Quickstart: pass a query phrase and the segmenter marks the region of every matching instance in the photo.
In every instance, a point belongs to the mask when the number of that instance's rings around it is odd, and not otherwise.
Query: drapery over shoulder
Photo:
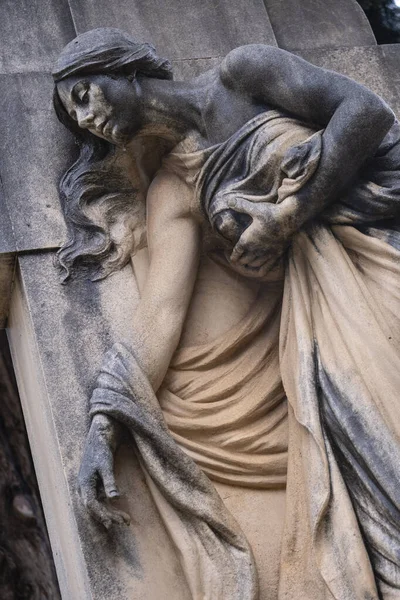
[[[295,236],[285,264],[286,268],[279,346],[281,375],[289,406],[289,450],[287,496],[287,517],[283,544],[279,600],[321,600],[390,599],[400,597],[400,403],[400,256],[397,219],[400,205],[400,168],[399,131],[397,123],[351,189],[315,223]],[[195,560],[185,572],[194,591],[202,580],[203,598],[209,600],[247,600],[257,596],[250,550],[221,503],[216,501],[209,482],[192,459],[181,450],[169,434],[148,384],[127,352],[116,354],[105,367],[93,396],[94,410],[107,413],[127,424],[136,439],[144,439],[138,445],[143,465],[165,499],[176,507],[190,547],[194,538],[201,547],[210,542],[221,571],[212,571],[216,582],[229,581],[233,591],[223,586],[212,591],[203,580],[205,562]],[[223,233],[229,195],[238,195],[254,202],[277,202],[300,189],[318,168],[323,134],[274,111],[256,117],[224,143],[193,154],[172,153],[163,163],[196,188],[196,201],[218,235]],[[195,498],[206,497],[205,512],[188,501],[192,489]],[[248,587],[245,593],[231,582],[242,580]],[[149,419],[158,425],[142,427]],[[197,531],[192,540],[193,522]]]

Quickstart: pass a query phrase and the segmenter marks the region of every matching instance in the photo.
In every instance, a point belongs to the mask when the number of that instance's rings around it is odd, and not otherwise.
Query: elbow
[[[355,99],[362,111],[364,125],[366,125],[374,131],[377,135],[381,134],[385,135],[393,125],[396,119],[395,114],[384,100],[370,91],[360,102],[360,99]]]
[[[345,128],[347,136],[359,141],[361,146],[366,149],[371,148],[377,148],[388,132],[394,123],[396,119],[393,112],[384,100],[369,90],[360,86],[356,92],[348,96],[342,102],[337,112],[339,119],[339,129]]]
[[[379,101],[374,108],[375,117],[385,130],[386,133],[391,127],[394,123],[396,119],[394,112],[391,109],[381,98],[377,97]]]

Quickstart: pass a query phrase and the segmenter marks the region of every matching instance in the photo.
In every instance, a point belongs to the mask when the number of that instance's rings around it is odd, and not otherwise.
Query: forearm
[[[369,93],[365,99],[351,98],[343,102],[337,110],[322,135],[322,150],[319,165],[313,176],[290,202],[288,208],[291,230],[295,231],[319,214],[331,203],[337,200],[342,190],[354,179],[363,163],[375,154],[394,121],[394,114],[375,94]]]
[[[130,349],[140,367],[147,377],[154,390],[156,392],[163,380],[174,352],[179,342],[184,319],[184,314],[178,310],[170,309],[155,302],[142,299],[139,303],[134,320],[132,342],[130,342]],[[99,413],[93,416],[92,422],[99,434],[103,436],[114,451],[121,439],[123,430],[119,423],[107,415]]]
[[[170,301],[143,296],[135,313],[133,328],[133,337],[132,350],[138,363],[150,382],[156,392],[163,380],[174,353],[178,345],[186,313],[186,307],[175,306]]]
[[[92,421],[92,427],[95,428],[98,435],[102,436],[109,445],[113,452],[115,451],[120,443],[123,436],[123,426],[119,422],[112,418],[107,415],[100,413],[98,413],[93,416]]]

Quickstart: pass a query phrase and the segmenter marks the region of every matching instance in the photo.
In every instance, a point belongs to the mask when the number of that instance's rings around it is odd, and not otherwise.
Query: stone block
[[[396,110],[398,116],[400,119],[400,44],[392,44],[390,45],[383,45],[379,46],[382,58],[387,76],[390,81],[391,88],[393,91],[393,99],[392,97],[393,106]]]
[[[61,47],[67,43],[76,35],[67,0],[3,0],[1,4],[0,35],[1,42],[0,49],[0,73],[5,73],[50,70],[58,54]]]
[[[289,50],[298,50],[307,48],[346,47],[377,44],[374,35],[364,12],[355,0],[335,0],[335,2],[326,2],[326,0],[264,0],[273,30],[279,47]]]
[[[250,43],[263,43],[276,45],[275,37],[262,0],[249,0],[245,2],[232,2],[228,0],[221,0],[217,2],[213,0],[177,0],[173,2],[160,2],[156,0],[116,0],[112,3],[107,0],[70,0],[71,11],[78,33],[97,27],[111,26],[121,28],[142,41],[148,41],[154,44],[160,54],[172,59],[181,59],[205,57],[213,57],[224,55],[237,46]]]
[[[383,98],[390,105],[397,115],[400,115],[400,99],[398,89],[400,57],[400,48],[394,51],[389,51],[387,46],[377,46],[373,47],[362,47],[346,48],[302,50],[298,54],[315,65],[336,71],[348,76],[365,85]]]
[[[12,226],[11,223],[7,206],[5,202],[3,187],[0,180],[0,254],[9,253],[13,253],[16,249]]]
[[[5,205],[3,190],[0,183],[0,329],[5,327],[7,319],[11,294],[16,256],[15,251],[15,245],[11,223],[6,204]]]
[[[121,526],[109,531],[89,519],[77,496],[77,475],[89,422],[88,399],[105,351],[116,341],[129,341],[132,334],[131,324],[138,296],[135,280],[130,266],[102,282],[94,283],[82,281],[61,286],[53,263],[54,253],[48,252],[19,257],[19,264],[8,327],[8,335],[25,418],[62,594],[63,600],[89,599],[104,600],[148,600],[167,597],[164,590],[172,591],[172,597],[189,600],[190,596],[172,545],[149,495],[131,443],[121,446],[116,465],[118,485],[123,496],[117,504],[132,515],[131,527]]]
[[[65,238],[66,230],[61,212],[57,188],[60,177],[71,164],[76,150],[72,138],[62,125],[58,122],[52,106],[52,79],[48,73],[26,73],[18,74],[0,75],[0,83],[2,90],[0,101],[1,118],[0,123],[0,136],[4,149],[0,161],[0,175],[3,183],[4,195],[14,233],[16,250],[23,251],[45,248],[58,247]]]

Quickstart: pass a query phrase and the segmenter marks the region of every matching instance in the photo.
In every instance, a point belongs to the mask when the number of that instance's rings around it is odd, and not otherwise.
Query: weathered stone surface
[[[144,600],[163,598],[164,590],[185,589],[182,573],[169,540],[150,498],[131,446],[123,445],[117,460],[118,483],[123,497],[117,504],[132,515],[132,526],[116,528],[109,532],[89,519],[78,499],[76,487],[78,470],[88,425],[88,398],[105,352],[115,340],[129,340],[131,333],[130,325],[137,300],[137,290],[130,266],[101,283],[77,282],[61,287],[53,261],[53,252],[19,257],[19,272],[14,291],[8,333],[25,418],[59,579],[64,600],[90,599],[105,600]],[[189,595],[181,592],[179,600],[189,600]]]
[[[97,27],[117,27],[136,37],[141,41],[149,41],[155,45],[159,54],[164,55],[171,59],[184,59],[224,55],[233,48],[248,43],[263,43],[276,45],[275,38],[262,0],[249,0],[243,3],[221,0],[217,2],[210,0],[180,0],[173,2],[159,2],[155,0],[116,0],[112,3],[107,0],[70,0],[71,10],[78,33]]]
[[[14,264],[16,259],[15,250],[15,244],[12,227],[7,208],[4,199],[3,189],[0,182],[0,328],[5,327],[7,319],[13,279],[14,273]]]
[[[3,185],[4,196],[8,209],[14,233],[16,249],[20,251],[59,246],[65,236],[65,226],[61,212],[57,189],[59,179],[72,160],[74,148],[72,138],[57,120],[52,105],[52,79],[48,73],[25,73],[27,74],[0,75],[0,83],[2,90],[0,101],[1,118],[0,123],[0,138],[5,149],[0,159],[0,173]]]
[[[290,50],[309,48],[348,46],[374,45],[376,41],[368,21],[363,11],[355,0],[337,0],[330,2],[323,0],[264,0],[274,33],[279,47]]]
[[[20,272],[14,292],[9,331],[18,378],[64,598],[70,600],[79,598],[151,600],[168,596],[185,600],[189,596],[174,552],[148,494],[131,445],[127,444],[122,448],[117,464],[118,483],[125,497],[118,504],[133,516],[132,526],[107,532],[88,519],[77,499],[76,479],[88,425],[88,398],[105,351],[116,341],[129,340],[137,294],[130,268],[99,284],[76,282],[61,288],[52,261],[51,252],[19,257]],[[0,126],[0,134],[11,149],[1,167],[19,250],[57,247],[65,236],[65,227],[60,214],[56,188],[58,177],[71,162],[72,153],[67,134],[56,122],[50,105],[51,81],[47,75],[32,74],[4,79],[9,84],[1,107],[6,118]],[[137,8],[128,2],[112,3],[71,0],[75,19],[80,30],[102,25],[121,27],[155,43],[161,53],[174,58],[176,79],[188,79],[216,65],[231,47],[252,41],[275,42],[257,1],[242,7],[206,3],[185,5],[171,11],[170,3],[137,2]],[[304,57],[320,65],[346,73],[367,84],[393,104],[398,101],[392,80],[392,68],[385,68],[382,51],[374,47],[344,49],[303,51]],[[264,531],[259,528],[254,515],[250,515],[256,548],[265,572],[269,569],[262,539],[271,533],[262,518]],[[247,513],[243,506],[256,510],[255,503],[243,502],[243,496],[227,490],[224,497],[232,512]],[[340,26],[335,24],[336,34],[311,44],[324,46],[335,37],[335,45],[348,45],[339,41]],[[315,22],[305,30],[310,44]],[[390,64],[394,67],[398,55],[390,53]],[[276,530],[284,517],[277,515]],[[274,532],[276,547],[281,538]],[[279,578],[277,569],[271,580]],[[294,20],[297,31],[302,26]]]
[[[9,215],[7,207],[5,200],[3,188],[1,181],[0,184],[0,254],[14,252],[16,248],[15,243],[13,232]]]
[[[385,45],[379,46],[384,64],[385,71],[387,74],[388,82],[392,91],[392,98],[393,108],[395,109],[398,116],[400,119],[400,44],[394,44],[390,45]]]
[[[400,48],[396,45],[392,50],[389,46],[361,47],[329,49],[321,49],[303,50],[297,53],[310,62],[318,66],[336,71],[348,76],[365,85],[386,100],[396,114],[400,115],[399,75],[400,57]]]
[[[189,80],[200,75],[205,72],[217,66],[221,62],[224,57],[220,55],[220,57],[179,60],[172,61],[174,79],[179,80]]]
[[[75,36],[75,31],[68,5],[68,0],[3,0],[1,4],[0,37],[1,41],[0,50],[0,73],[51,70],[53,63],[57,56],[59,48]]]

